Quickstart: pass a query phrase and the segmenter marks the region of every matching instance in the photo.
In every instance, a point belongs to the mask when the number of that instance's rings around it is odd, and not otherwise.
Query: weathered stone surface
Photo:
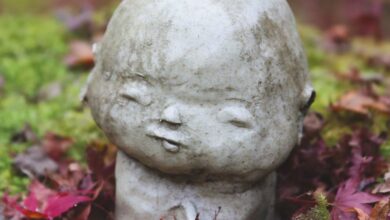
[[[114,15],[103,40],[95,49],[96,65],[89,78],[85,98],[97,123],[112,142],[120,148],[117,167],[117,219],[156,219],[176,215],[176,219],[192,220],[199,212],[203,219],[213,219],[215,211],[222,207],[217,219],[271,219],[274,193],[274,177],[272,173],[284,160],[298,141],[303,116],[313,91],[309,81],[306,61],[289,7],[285,0],[124,0]]]

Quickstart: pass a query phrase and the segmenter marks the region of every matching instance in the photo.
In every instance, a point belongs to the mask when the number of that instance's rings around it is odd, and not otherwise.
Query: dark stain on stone
[[[262,92],[261,96],[269,97],[270,96],[284,96],[281,94],[286,94],[291,95],[291,92],[297,94],[301,91],[291,91],[287,92],[287,90],[296,89],[298,90],[303,88],[305,69],[302,63],[302,53],[296,54],[292,47],[295,46],[288,43],[295,39],[291,39],[283,28],[284,23],[280,24],[271,19],[266,12],[264,15],[260,17],[256,26],[252,30],[253,35],[257,43],[263,48],[272,48],[273,55],[267,57],[265,62],[266,74],[264,82],[258,84],[258,90]],[[287,73],[277,77],[274,72],[270,71],[278,68],[283,73]],[[281,84],[280,80],[284,81],[286,84]],[[287,86],[289,85],[296,85],[294,86]]]

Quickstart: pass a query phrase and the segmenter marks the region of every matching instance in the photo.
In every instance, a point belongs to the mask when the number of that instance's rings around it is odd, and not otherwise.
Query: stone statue
[[[96,65],[89,78],[85,94],[85,100],[91,108],[94,119],[110,140],[119,147],[116,172],[117,183],[116,220],[193,220],[197,219],[246,220],[273,219],[275,176],[274,171],[286,158],[299,139],[303,116],[311,103],[314,93],[309,80],[306,60],[296,29],[293,16],[285,0],[123,0],[113,17],[103,40],[95,47]]]

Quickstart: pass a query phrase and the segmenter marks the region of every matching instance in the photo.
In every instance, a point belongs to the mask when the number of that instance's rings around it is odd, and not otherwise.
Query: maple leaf
[[[71,146],[73,144],[73,140],[69,137],[65,137],[49,132],[48,131],[42,141],[42,146],[46,153],[54,160],[59,161],[62,156],[64,155]]]
[[[112,177],[114,173],[113,170],[115,166],[116,151],[116,147],[114,145],[110,144],[106,144],[97,142],[93,142],[88,146],[86,151],[87,155],[87,160],[89,169],[100,179],[103,180],[108,179]]]
[[[390,213],[390,203],[388,198],[386,198],[375,204],[375,205],[371,212],[369,220],[387,220]]]
[[[78,204],[83,202],[87,202],[92,201],[90,197],[74,194],[61,194],[49,198],[47,201],[48,205],[45,207],[44,212],[50,218],[54,218],[60,216],[64,213],[68,211],[70,209],[74,207]]]
[[[28,218],[29,219],[53,219],[60,218],[80,220],[85,220],[89,219],[100,220],[114,219],[115,183],[114,175],[116,147],[106,143],[94,142],[89,145],[87,149],[87,159],[90,167],[89,171],[84,168],[79,164],[66,158],[66,152],[73,142],[70,138],[60,136],[53,133],[47,133],[42,141],[37,141],[41,145],[30,148],[23,154],[18,155],[14,161],[14,164],[25,170],[30,169],[29,172],[36,174],[44,180],[45,184],[35,180],[30,183],[28,196],[22,200],[18,197],[12,197],[5,194],[2,199],[5,206],[4,214],[9,217],[15,220]],[[55,169],[49,170],[50,167],[55,167]],[[47,160],[51,162],[47,166]],[[34,179],[34,174],[30,176]],[[35,169],[40,168],[39,172]]]
[[[362,212],[368,216],[371,212],[371,208],[368,204],[374,203],[380,201],[384,197],[371,194],[366,192],[360,191],[358,189],[360,181],[356,178],[351,178],[342,184],[339,188],[336,195],[334,202],[332,203],[333,207],[331,212],[332,220],[347,220],[351,219],[352,220],[356,219],[357,214],[362,215]]]
[[[379,99],[366,94],[364,92],[360,91],[351,91],[342,96],[339,101],[331,106],[331,108],[335,111],[339,111],[343,110],[352,112],[363,115],[368,116],[370,112],[369,110],[371,109],[376,110],[383,113],[390,114],[390,106],[383,102]]]
[[[46,152],[42,148],[38,146],[29,147],[25,152],[20,154],[15,157],[13,163],[14,167],[31,178],[44,176],[49,173],[52,173],[58,170],[58,164],[48,156]]]
[[[83,195],[79,195],[80,192],[62,193],[57,192],[46,187],[40,183],[35,179],[30,186],[30,191],[28,196],[23,200],[22,205],[18,204],[15,199],[10,199],[7,197],[3,197],[3,200],[6,205],[18,211],[25,217],[29,219],[53,219],[62,215],[70,209],[77,206],[78,204],[91,201],[91,197]]]
[[[313,201],[312,192],[318,189],[323,189],[324,193],[329,201],[334,201],[339,187],[344,185],[346,181],[352,178],[358,180],[360,188],[364,188],[369,185],[375,183],[376,178],[383,175],[387,168],[387,163],[381,155],[380,146],[384,143],[387,138],[385,132],[377,135],[370,132],[366,129],[361,129],[355,128],[352,134],[344,135],[335,146],[327,146],[320,133],[322,125],[321,117],[315,114],[307,115],[304,127],[304,137],[300,146],[296,147],[286,162],[278,169],[278,185],[277,187],[278,199],[277,207],[282,219],[291,219],[292,216],[298,216],[313,206]],[[366,210],[357,207],[350,208],[350,212],[344,212],[334,208],[333,214],[339,216],[339,219],[354,219],[358,218],[363,219],[367,217]],[[364,192],[360,192],[356,195],[365,195]]]

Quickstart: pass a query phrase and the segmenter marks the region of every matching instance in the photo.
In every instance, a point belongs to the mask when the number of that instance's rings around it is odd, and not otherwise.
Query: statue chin
[[[117,159],[117,166],[116,170],[117,182],[117,189],[122,189],[116,193],[116,219],[120,220],[135,219],[162,219],[195,220],[197,215],[202,219],[207,219],[212,220],[217,214],[217,219],[256,219],[273,220],[274,216],[273,209],[275,197],[274,193],[276,181],[276,174],[272,173],[254,185],[237,184],[224,181],[222,182],[188,182],[188,180],[168,177],[159,173],[152,169],[146,167],[135,160],[130,158],[125,153],[119,152]]]
[[[241,1],[193,0],[170,1],[124,0],[114,14],[103,40],[95,47],[96,65],[88,80],[85,95],[95,121],[111,141],[119,147],[116,172],[117,184],[117,219],[177,219],[194,220],[199,214],[201,219],[213,219],[218,212],[218,219],[246,220],[257,219],[272,220],[274,198],[275,176],[274,171],[288,156],[293,147],[298,143],[303,117],[314,98],[314,92],[309,79],[306,59],[296,30],[294,18],[285,0],[245,0]]]

